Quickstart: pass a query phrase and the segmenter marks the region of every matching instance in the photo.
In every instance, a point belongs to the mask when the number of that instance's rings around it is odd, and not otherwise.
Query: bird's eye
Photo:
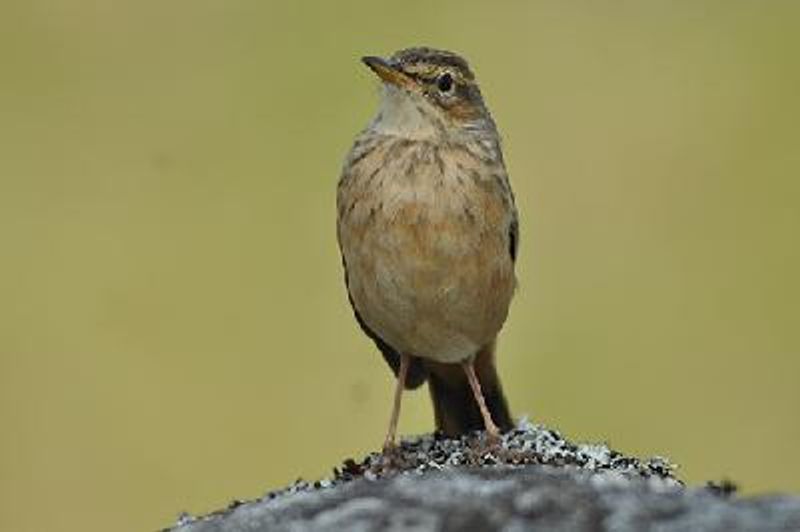
[[[439,90],[443,93],[450,92],[452,88],[454,83],[452,75],[448,72],[443,72],[437,79],[436,83]]]

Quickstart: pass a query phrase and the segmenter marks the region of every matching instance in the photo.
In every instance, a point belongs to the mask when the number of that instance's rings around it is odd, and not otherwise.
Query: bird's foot
[[[390,457],[397,454],[399,447],[396,442],[392,439],[388,439],[383,443],[382,453],[384,457]]]
[[[401,469],[403,461],[401,447],[393,440],[388,440],[383,444],[382,455],[382,472],[385,474],[397,469]]]
[[[477,457],[481,457],[481,460],[487,460],[492,461],[492,458],[498,460],[508,450],[502,445],[503,439],[499,431],[481,431],[474,434],[475,438],[470,446]]]

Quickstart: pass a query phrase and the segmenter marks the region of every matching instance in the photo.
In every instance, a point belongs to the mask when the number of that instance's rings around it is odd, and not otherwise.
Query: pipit
[[[495,366],[495,340],[506,319],[516,284],[514,268],[518,245],[518,217],[501,150],[499,134],[467,62],[455,53],[428,48],[412,48],[399,51],[388,59],[364,56],[363,61],[382,81],[380,112],[360,134],[345,160],[337,191],[337,236],[343,259],[347,291],[357,321],[367,336],[373,340],[397,378],[394,401],[384,450],[393,448],[403,389],[415,389],[427,380],[433,404],[437,429],[451,437],[483,428],[495,442],[501,430],[509,430],[513,424]]]

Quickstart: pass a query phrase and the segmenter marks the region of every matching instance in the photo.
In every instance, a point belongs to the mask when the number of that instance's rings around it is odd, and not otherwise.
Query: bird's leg
[[[397,375],[397,379],[394,397],[394,402],[388,430],[383,448],[384,454],[390,453],[395,447],[395,443],[396,431],[399,418],[402,394],[405,386],[405,382],[410,360],[409,354],[400,354],[400,365]]]
[[[487,407],[481,388],[480,383],[475,372],[473,358],[470,358],[463,362],[462,365],[483,418],[485,427],[489,441],[495,443],[500,440],[499,429],[495,424]]]

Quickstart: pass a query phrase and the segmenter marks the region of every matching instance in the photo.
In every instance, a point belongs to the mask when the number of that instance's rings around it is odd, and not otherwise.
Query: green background
[[[380,447],[388,419],[393,381],[378,353],[357,328],[347,302],[335,239],[334,188],[345,152],[376,109],[376,80],[357,58],[422,43],[452,49],[469,57],[505,140],[506,157],[521,214],[520,287],[500,343],[499,363],[513,410],[582,440],[604,440],[629,453],[666,455],[681,465],[680,474],[692,483],[729,476],[750,493],[800,490],[800,467],[792,457],[800,445],[800,279],[800,103],[800,3],[787,1],[563,2],[352,2],[3,0],[0,14],[0,529],[22,532],[48,530],[150,530],[172,523],[179,511],[205,512],[303,477],[317,479],[339,461]],[[421,433],[433,426],[426,392],[407,394],[400,432]]]

